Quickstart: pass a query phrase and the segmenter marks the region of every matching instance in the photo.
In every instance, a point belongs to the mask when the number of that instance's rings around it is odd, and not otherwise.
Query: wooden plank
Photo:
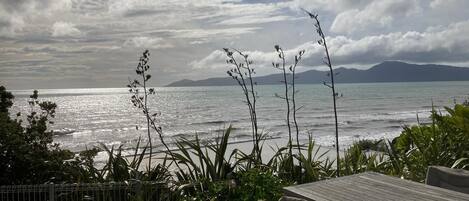
[[[371,172],[337,178],[306,184],[288,187],[284,188],[285,195],[297,197],[309,200],[315,200],[319,201],[328,200],[387,200],[445,200],[450,201],[469,200],[469,194],[465,194],[419,183]]]
[[[374,180],[374,183],[379,183],[385,181],[387,185],[393,185],[396,187],[401,187],[407,190],[418,192],[418,194],[427,194],[431,195],[436,198],[439,198],[439,200],[452,199],[459,199],[468,200],[469,194],[466,194],[446,189],[432,186],[407,180],[400,179],[395,177],[392,177],[376,173],[370,173],[365,176],[366,179]],[[374,176],[369,176],[372,175]]]

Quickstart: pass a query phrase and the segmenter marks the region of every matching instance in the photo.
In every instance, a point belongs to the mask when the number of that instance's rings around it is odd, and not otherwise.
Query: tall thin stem
[[[151,170],[151,166],[152,154],[153,150],[151,134],[150,129],[150,117],[148,111],[148,105],[147,107],[148,101],[148,94],[146,86],[147,78],[146,80],[145,70],[143,70],[142,73],[143,83],[144,97],[144,101],[143,108],[145,112],[147,123],[147,136],[149,141],[150,151],[149,156],[148,169]]]
[[[333,101],[334,114],[335,122],[335,130],[336,158],[337,171],[336,173],[338,178],[340,175],[339,169],[340,167],[340,157],[339,144],[338,125],[338,119],[336,102],[337,92],[336,94],[335,88],[334,75],[328,50],[326,41],[324,37],[323,36],[324,41],[324,45],[326,52],[331,79],[331,85]]]
[[[150,149],[148,167],[149,170],[151,170],[153,151],[153,147],[151,135],[151,128],[153,128],[158,134],[159,139],[166,149],[166,153],[169,153],[174,160],[173,152],[169,148],[164,139],[163,134],[161,127],[157,126],[156,121],[156,116],[159,114],[157,113],[150,114],[148,107],[148,95],[155,94],[154,88],[148,88],[147,85],[148,79],[149,81],[152,76],[146,72],[150,69],[149,62],[149,56],[150,54],[148,50],[145,50],[140,58],[139,62],[136,68],[136,74],[142,76],[142,81],[137,79],[131,80],[129,78],[129,83],[127,86],[132,94],[131,101],[135,107],[141,109],[145,116],[147,121],[147,132],[148,142]],[[139,89],[143,88],[143,95],[140,95]],[[181,170],[181,169],[177,163],[175,163],[177,167]]]
[[[295,95],[296,91],[295,86],[295,70],[297,65],[301,59],[302,55],[304,54],[304,50],[299,51],[298,55],[295,55],[295,60],[293,65],[290,65],[289,70],[292,74],[291,82],[288,81],[286,61],[284,50],[278,45],[275,45],[275,48],[278,55],[282,62],[281,67],[279,63],[272,63],[274,68],[280,69],[283,74],[283,81],[285,90],[284,97],[275,94],[280,98],[285,100],[287,108],[286,114],[286,118],[289,137],[288,148],[290,158],[293,157],[292,148],[293,150],[293,142],[291,121],[291,117],[293,114],[293,120],[295,128],[296,134],[296,140],[298,152],[298,156],[301,157],[301,149],[299,141],[299,132],[298,123],[296,117],[296,111],[297,111],[295,99]],[[292,159],[291,162],[292,172],[294,169],[294,164]],[[301,160],[299,160],[299,165],[301,168]],[[290,93],[290,85],[293,91]]]
[[[290,113],[291,115],[290,108],[290,102],[288,88],[289,88],[288,83],[286,68],[286,64],[285,57],[283,50],[284,49],[279,48],[279,52],[280,52],[279,56],[281,57],[282,61],[282,68],[284,81],[285,91],[285,96],[284,96],[287,107],[286,119],[287,123],[288,132],[289,138],[289,150],[290,158],[293,154],[292,153],[292,135],[291,130]]]
[[[244,54],[240,51],[232,48],[233,51],[227,48],[224,48],[225,53],[226,53],[228,58],[227,63],[232,64],[234,67],[227,72],[228,75],[237,81],[238,85],[242,88],[248,107],[250,116],[252,131],[253,150],[252,151],[253,158],[254,158],[256,163],[262,162],[261,159],[260,147],[259,145],[260,137],[258,133],[258,128],[256,110],[256,94],[254,90],[254,82],[252,76],[255,72],[249,65],[253,62],[248,59],[248,55]],[[238,62],[234,56],[234,52],[244,58],[244,62]]]
[[[256,93],[254,90],[254,84],[256,83],[253,83],[252,74],[254,73],[253,69],[250,68],[250,62],[247,55],[245,55],[239,51],[238,51],[244,58],[246,66],[246,68],[248,71],[248,76],[250,83],[250,89],[252,100],[252,116],[253,120],[252,121],[254,127],[255,135],[256,139],[255,139],[257,151],[258,152],[257,154],[259,158],[260,156],[259,144],[260,138],[258,132],[257,116],[256,111]]]
[[[299,129],[297,120],[296,115],[297,110],[296,105],[296,101],[295,96],[296,92],[295,83],[295,78],[296,66],[298,62],[298,57],[295,57],[295,65],[291,67],[292,77],[292,84],[291,82],[292,88],[292,96],[291,101],[292,99],[293,120],[294,124],[296,133],[296,138],[298,153],[299,156],[301,156],[301,151],[299,139]],[[301,159],[300,161],[300,168],[301,166]],[[301,58],[301,54],[300,52],[300,56]]]
[[[340,157],[339,155],[340,151],[339,147],[338,126],[338,120],[337,111],[336,100],[337,94],[335,89],[334,74],[332,65],[328,48],[325,36],[318,18],[318,15],[315,15],[305,10],[304,10],[311,18],[315,20],[316,25],[315,23],[316,30],[319,35],[322,39],[318,41],[319,45],[320,45],[324,46],[326,55],[326,60],[328,60],[323,62],[328,66],[331,80],[331,84],[329,85],[325,83],[324,84],[330,88],[331,88],[333,101],[333,106],[335,122],[335,136],[336,158],[336,163],[337,167],[336,176],[339,177],[340,175],[339,171],[340,169]]]

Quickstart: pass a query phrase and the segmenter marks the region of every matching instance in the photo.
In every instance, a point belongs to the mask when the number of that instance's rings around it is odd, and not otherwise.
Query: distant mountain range
[[[369,69],[365,70],[352,69],[341,67],[334,70],[335,73],[339,75],[335,76],[336,83],[360,83],[383,82],[412,82],[435,81],[465,81],[469,80],[469,68],[430,64],[420,65],[394,61],[387,61],[374,66]],[[227,75],[227,77],[217,78],[212,78],[201,80],[190,80],[186,79],[174,82],[168,85],[169,87],[192,86],[220,86],[235,85],[238,83]],[[297,74],[295,82],[299,84],[307,84],[322,83],[329,80],[328,73],[327,71],[310,70]],[[283,79],[282,74],[273,74],[254,78],[256,82],[261,85],[280,84]]]

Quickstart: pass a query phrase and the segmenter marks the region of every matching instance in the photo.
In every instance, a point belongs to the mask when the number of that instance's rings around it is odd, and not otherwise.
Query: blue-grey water
[[[399,134],[403,126],[417,123],[417,114],[421,120],[425,122],[433,105],[439,108],[452,105],[456,102],[461,102],[469,97],[469,82],[419,82],[415,83],[378,83],[356,84],[337,84],[339,95],[338,104],[340,143],[346,145],[363,138],[390,138]],[[69,134],[54,137],[54,141],[71,150],[78,151],[95,146],[99,143],[110,145],[122,145],[129,148],[134,147],[139,136],[146,140],[145,120],[142,112],[132,106],[127,88],[94,88],[90,89],[39,89],[40,99],[53,101],[58,105],[55,123],[50,128],[56,131],[69,131]],[[243,98],[241,89],[236,85],[223,87],[204,87],[156,88],[157,94],[150,97],[150,110],[161,112],[159,119],[167,141],[173,141],[179,136],[191,138],[197,133],[202,139],[212,139],[218,135],[218,131],[231,124],[236,129],[232,136],[232,141],[237,141],[250,139],[250,127],[248,110]],[[297,104],[301,108],[297,114],[302,138],[307,139],[308,134],[312,134],[318,143],[327,146],[334,143],[334,130],[331,93],[327,87],[319,85],[298,85]],[[282,93],[283,89],[281,85],[257,86],[258,96],[257,108],[259,127],[273,137],[288,137],[285,118],[286,109],[284,101],[274,96],[275,93]],[[28,97],[33,90],[18,90],[13,92],[16,97],[13,111],[29,112]],[[154,141],[158,144],[158,136],[154,134]],[[136,126],[141,127],[136,131]]]

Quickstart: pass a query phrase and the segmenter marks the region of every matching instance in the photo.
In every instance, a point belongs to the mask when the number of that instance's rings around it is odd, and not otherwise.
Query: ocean
[[[469,82],[415,82],[411,83],[377,83],[355,84],[337,84],[337,89],[340,96],[337,103],[338,107],[340,144],[346,146],[360,139],[391,139],[401,132],[403,126],[417,124],[417,115],[421,122],[427,122],[432,106],[444,113],[443,106],[451,106],[456,102],[461,102],[469,97]],[[145,119],[143,113],[131,105],[128,88],[92,88],[88,89],[39,89],[39,99],[56,102],[57,106],[55,123],[49,128],[61,134],[54,136],[54,141],[63,147],[75,151],[79,151],[96,146],[100,143],[116,147],[121,145],[125,148],[132,149],[141,135],[144,144],[146,140]],[[160,112],[159,121],[167,141],[173,142],[180,137],[192,138],[197,134],[201,139],[212,140],[218,136],[222,130],[230,125],[235,129],[232,134],[231,142],[250,140],[250,123],[247,105],[243,101],[242,90],[237,86],[217,86],[215,87],[167,87],[155,88],[157,94],[150,96],[149,107],[152,112]],[[302,140],[307,140],[310,133],[319,145],[330,146],[334,144],[334,124],[331,93],[327,87],[319,84],[297,85],[297,107],[301,107],[297,115]],[[275,93],[282,94],[284,88],[280,85],[262,85],[255,88],[258,93],[257,110],[259,128],[270,137],[279,138],[288,137],[285,117],[286,109],[284,100],[275,97]],[[12,110],[12,114],[19,111],[24,114],[29,112],[28,99],[33,90],[16,90],[12,91],[16,98]],[[152,141],[161,149],[158,137],[154,132]]]

